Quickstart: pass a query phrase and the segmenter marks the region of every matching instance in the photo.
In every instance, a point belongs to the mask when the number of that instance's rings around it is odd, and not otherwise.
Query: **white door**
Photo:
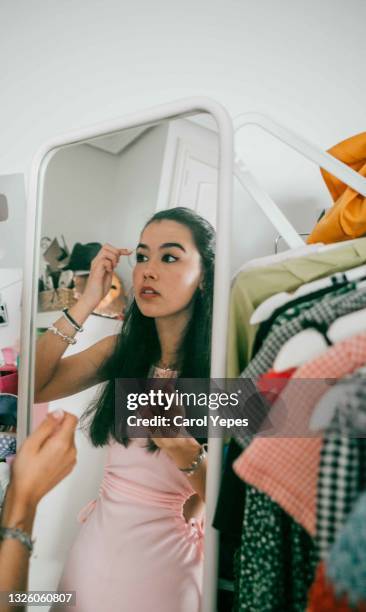
[[[171,127],[168,135],[162,171],[157,209],[185,206],[194,209],[199,214],[207,219],[216,229],[216,217],[218,149],[218,141],[217,134],[212,130],[187,120],[182,120]]]
[[[170,201],[172,206],[186,206],[193,209],[199,214],[207,219],[216,229],[217,172],[217,167],[212,164],[212,155],[210,150],[208,152],[204,142],[198,149],[197,146],[192,146],[179,139],[176,168],[173,177]]]

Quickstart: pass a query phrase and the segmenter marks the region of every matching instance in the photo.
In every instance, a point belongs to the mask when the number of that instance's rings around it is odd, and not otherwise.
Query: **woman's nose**
[[[151,278],[156,278],[157,276],[156,270],[150,265],[148,265],[145,269],[143,273],[143,275],[145,279],[150,277]]]

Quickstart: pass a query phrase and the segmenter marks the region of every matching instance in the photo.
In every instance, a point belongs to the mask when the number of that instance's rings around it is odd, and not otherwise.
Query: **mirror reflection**
[[[45,174],[39,253],[38,296],[35,387],[32,428],[36,427],[49,410],[63,409],[81,418],[76,437],[79,459],[73,472],[41,502],[34,531],[40,553],[32,560],[30,588],[76,591],[77,611],[112,610],[199,612],[202,589],[206,445],[185,431],[175,438],[165,437],[161,430],[150,431],[148,437],[121,439],[115,425],[114,396],[116,378],[167,378],[172,385],[177,377],[209,378],[210,366],[218,159],[218,138],[214,122],[207,114],[130,129],[59,149],[50,161]]]

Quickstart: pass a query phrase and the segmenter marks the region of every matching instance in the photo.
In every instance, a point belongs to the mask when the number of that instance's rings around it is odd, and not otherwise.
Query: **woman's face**
[[[150,223],[141,234],[139,243],[136,250],[136,262],[133,272],[133,283],[136,302],[143,315],[150,317],[163,317],[178,313],[186,309],[189,305],[195,292],[203,277],[201,266],[200,255],[193,241],[191,231],[184,225],[172,220],[163,220]],[[152,289],[155,293],[151,293],[148,288]]]

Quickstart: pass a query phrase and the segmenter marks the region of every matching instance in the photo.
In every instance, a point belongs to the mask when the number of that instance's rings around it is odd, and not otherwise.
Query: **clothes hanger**
[[[275,241],[275,254],[260,257],[248,260],[239,266],[231,276],[231,284],[233,284],[237,276],[240,272],[249,270],[255,268],[261,268],[290,259],[309,256],[315,253],[321,253],[338,249],[352,244],[358,240],[358,238],[331,244],[316,243],[306,244],[278,252],[278,240],[283,238],[280,234],[278,234]],[[301,236],[307,236],[310,234],[298,234]]]
[[[313,412],[309,421],[309,431],[321,431],[327,429],[331,423],[334,417],[336,409],[336,405],[343,393],[346,393],[346,379],[341,379],[325,393],[317,404]]]
[[[274,311],[287,303],[290,305],[292,301],[302,296],[308,295],[314,292],[327,287],[335,287],[339,284],[346,282],[351,282],[366,276],[366,265],[364,265],[341,272],[301,285],[293,293],[287,292],[281,292],[269,297],[258,306],[251,316],[250,323],[253,325],[258,324],[270,318]]]
[[[288,340],[281,348],[275,359],[273,366],[274,371],[281,372],[290,368],[298,367],[322,354],[332,345],[354,335],[356,335],[366,330],[366,309],[362,309],[343,316],[339,318],[330,325],[326,333],[322,333],[315,329],[306,329],[300,332]],[[362,281],[357,285],[357,289],[361,289],[366,288],[366,281]]]
[[[351,374],[339,380],[325,393],[317,404],[311,416],[309,423],[309,430],[315,432],[325,430],[331,425],[336,411],[337,404],[347,398],[349,387],[354,385],[357,380],[361,380],[365,377],[366,371],[366,366],[363,366]]]
[[[269,265],[276,264],[289,259],[306,256],[319,252],[319,249],[322,243],[312,243],[314,244],[305,245],[270,255],[260,257],[249,260],[240,265],[240,267],[232,274],[231,281],[232,285],[239,273],[252,269],[263,268]]]
[[[279,140],[292,149],[296,151],[301,155],[327,171],[359,193],[366,196],[366,178],[361,176],[355,171],[339,160],[298,134],[269,117],[255,112],[240,113],[233,119],[234,133],[248,126],[256,126],[272,135],[275,140]],[[256,181],[252,182],[253,176],[248,170],[238,155],[236,155],[236,168],[239,172],[239,179],[244,188],[248,190],[269,220],[279,232],[290,247],[299,246],[299,235],[284,217],[287,224],[282,224],[280,218],[283,214],[268,195]],[[240,160],[243,165],[244,175],[240,177]],[[292,231],[286,232],[290,225]],[[296,244],[289,244],[295,240]],[[278,211],[282,214],[277,216]],[[253,186],[251,191],[251,181]]]

